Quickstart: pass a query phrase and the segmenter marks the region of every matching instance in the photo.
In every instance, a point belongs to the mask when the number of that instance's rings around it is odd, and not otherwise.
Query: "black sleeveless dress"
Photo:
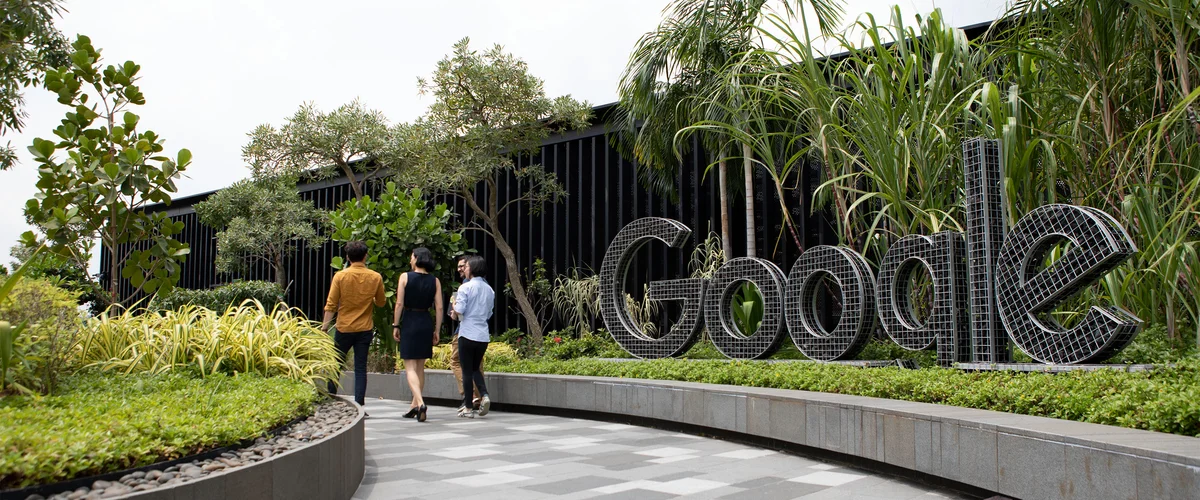
[[[404,307],[401,318],[400,347],[401,359],[428,359],[432,357],[432,346],[434,322],[432,316],[432,311],[436,288],[436,278],[431,275],[414,272],[408,272],[404,295]]]

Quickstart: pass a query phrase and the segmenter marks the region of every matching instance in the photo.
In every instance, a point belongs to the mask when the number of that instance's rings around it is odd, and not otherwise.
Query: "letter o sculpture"
[[[807,249],[794,264],[788,278],[786,293],[786,318],[792,340],[800,351],[812,360],[833,361],[851,358],[859,353],[870,339],[876,324],[874,277],[866,261],[856,252],[833,246],[824,245]],[[816,303],[821,282],[825,276],[831,277],[841,289],[841,317],[836,327],[828,333],[816,317]]]
[[[785,319],[783,294],[785,283],[784,273],[773,263],[764,259],[743,257],[730,260],[719,268],[709,282],[709,290],[705,299],[705,322],[708,326],[710,337],[717,349],[726,356],[733,359],[760,359],[769,357],[778,350],[784,337]],[[758,329],[752,335],[746,336],[736,327],[731,316],[733,296],[739,286],[747,281],[758,286],[763,302],[763,317]]]

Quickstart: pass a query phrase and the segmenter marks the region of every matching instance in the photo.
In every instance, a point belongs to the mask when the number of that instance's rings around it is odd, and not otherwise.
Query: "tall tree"
[[[543,139],[556,129],[586,127],[591,116],[589,104],[567,97],[546,98],[541,80],[529,74],[527,64],[496,46],[482,54],[469,49],[469,40],[465,38],[454,45],[453,53],[439,62],[431,79],[419,81],[421,93],[433,95],[436,100],[423,118],[399,131],[407,165],[401,172],[404,182],[462,198],[472,210],[476,228],[491,236],[505,261],[508,280],[530,333],[536,342],[541,343],[542,328],[521,277],[515,253],[502,231],[501,219],[506,209],[521,206],[529,213],[539,213],[546,203],[555,203],[566,194],[553,173],[546,172],[540,165],[517,166],[513,155],[536,153]],[[517,195],[499,205],[497,179],[502,176],[507,176],[519,185],[508,191]]]
[[[164,212],[146,213],[143,209],[149,204],[170,203],[176,180],[191,163],[191,152],[182,148],[175,159],[164,156],[163,138],[141,125],[139,117],[127,109],[146,102],[136,83],[140,67],[130,60],[119,66],[101,66],[101,53],[82,35],[72,45],[71,65],[48,71],[45,76],[45,88],[58,94],[58,101],[70,109],[54,133],[58,141],[36,138],[29,149],[39,167],[38,194],[26,203],[26,218],[42,230],[57,251],[85,267],[91,258],[91,242],[97,240],[113,253],[107,273],[110,293],[116,299],[121,279],[129,279],[135,290],[125,300],[136,298],[139,293],[167,291],[179,280],[179,266],[189,253],[189,246],[171,237],[183,230],[183,222],[172,221]],[[54,156],[57,151],[65,152],[65,159]]]
[[[241,150],[256,178],[279,176],[314,175],[319,178],[328,178],[341,174],[348,178],[356,198],[363,197],[365,184],[380,174],[386,167],[382,159],[390,141],[388,122],[382,112],[366,108],[359,100],[355,100],[328,113],[323,112],[313,103],[305,103],[278,129],[269,124],[260,125],[249,134],[250,142]]]
[[[743,99],[738,79],[727,71],[740,56],[754,48],[755,29],[764,8],[766,0],[674,0],[664,11],[666,17],[656,30],[643,35],[632,52],[618,89],[621,111],[617,124],[624,141],[643,167],[643,179],[649,179],[654,187],[663,192],[671,192],[681,153],[686,152],[689,135],[699,130],[701,142],[707,150],[716,152],[721,210],[721,232],[726,258],[732,257],[728,210],[727,161],[730,150],[742,150],[748,256],[757,254],[753,201],[753,149],[743,141],[736,141],[719,127],[689,128],[692,124],[704,121],[726,123],[746,122],[747,118],[737,112]],[[831,31],[842,13],[839,0],[789,1],[784,3],[786,10],[812,8],[822,31]]]
[[[22,89],[40,84],[44,70],[67,64],[70,50],[68,41],[53,25],[53,20],[64,11],[59,0],[0,0],[0,136],[10,131],[18,132],[22,129],[26,115],[22,108],[24,104]],[[0,170],[11,168],[16,162],[15,150],[9,145],[0,149]]]
[[[306,246],[312,247],[320,245],[327,239],[316,230],[324,218],[324,213],[311,202],[301,199],[294,183],[286,179],[261,180],[243,180],[215,193],[206,200],[195,205],[195,210],[201,222],[217,229],[217,252],[215,264],[218,271],[231,273],[241,271],[254,262],[264,262],[272,268],[276,283],[285,289],[289,286],[289,275],[286,256],[295,248]]]

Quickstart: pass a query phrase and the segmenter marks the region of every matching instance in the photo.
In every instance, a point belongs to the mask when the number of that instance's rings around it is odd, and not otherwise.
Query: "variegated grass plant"
[[[179,369],[195,369],[202,377],[217,373],[254,373],[269,377],[276,376],[312,383],[317,379],[335,379],[341,367],[336,349],[330,336],[296,310],[280,304],[268,312],[259,301],[248,300],[237,306],[232,306],[223,313],[189,305],[174,311],[107,313],[88,322],[80,347],[79,355],[84,365],[126,373],[144,372],[161,373]]]

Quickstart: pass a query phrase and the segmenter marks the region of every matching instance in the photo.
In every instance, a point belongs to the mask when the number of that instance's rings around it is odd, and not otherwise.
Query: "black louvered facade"
[[[687,155],[680,170],[677,202],[650,192],[638,182],[635,165],[611,147],[606,127],[600,124],[584,130],[552,136],[544,142],[539,155],[515,158],[522,165],[537,163],[554,172],[569,194],[566,199],[545,208],[540,215],[529,215],[526,207],[514,206],[504,215],[504,231],[523,269],[542,257],[550,277],[566,273],[571,266],[598,270],[609,242],[624,225],[637,218],[653,216],[680,220],[693,229],[693,244],[701,243],[709,231],[719,232],[720,222],[716,170],[705,176],[708,159],[697,153]],[[216,230],[199,223],[191,205],[204,200],[210,193],[178,199],[169,207],[158,207],[186,224],[180,239],[191,246],[191,254],[182,269],[178,286],[195,289],[211,287],[237,279],[273,280],[271,268],[263,266],[239,276],[218,275],[214,270]],[[333,270],[328,263],[341,252],[333,241],[321,248],[296,251],[291,256],[292,285],[288,291],[288,302],[312,318],[319,319]],[[758,256],[775,262],[786,272],[800,253],[785,229],[774,184],[758,169],[755,195]],[[786,203],[796,221],[806,247],[837,242],[823,214],[810,215],[811,192],[817,184],[814,169],[804,170],[802,179],[789,180]],[[503,294],[506,273],[504,261],[489,238],[477,230],[465,233],[472,246],[489,261],[488,280],[498,292],[493,332],[523,327],[515,302]],[[674,251],[660,244],[644,249],[627,287],[640,296],[644,282],[685,276],[692,247]],[[322,209],[332,209],[354,196],[344,177],[299,185],[300,195]],[[732,196],[730,210],[732,241],[736,256],[745,254],[744,200]],[[461,224],[471,212],[462,199],[437,199],[449,203]],[[505,177],[498,180],[500,206],[514,193],[515,184]],[[107,270],[109,254],[102,251],[101,270]],[[612,105],[596,108],[596,115],[603,117]],[[730,184],[742,185],[742,177],[731,175]]]

